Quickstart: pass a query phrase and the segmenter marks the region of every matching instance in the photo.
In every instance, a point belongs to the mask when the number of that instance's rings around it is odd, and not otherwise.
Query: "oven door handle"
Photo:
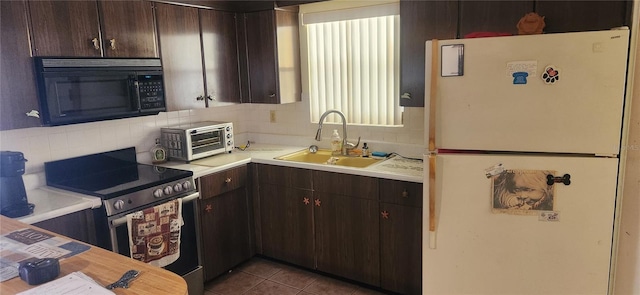
[[[182,202],[185,203],[193,201],[199,198],[200,196],[199,192],[195,192],[195,193],[182,197]],[[127,223],[127,217],[126,215],[122,217],[111,221],[111,223],[113,227],[117,227]]]

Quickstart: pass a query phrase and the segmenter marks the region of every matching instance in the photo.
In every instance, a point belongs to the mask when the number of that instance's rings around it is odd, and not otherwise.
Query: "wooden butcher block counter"
[[[128,289],[117,288],[112,291],[118,294],[187,294],[187,285],[183,278],[176,274],[161,268],[155,267],[141,262],[98,247],[92,246],[89,250],[60,261],[60,273],[59,278],[76,271],[81,272],[95,280],[100,285],[105,286],[116,281],[127,271],[133,269],[140,271],[140,275],[131,282]],[[27,228],[31,228],[57,236],[59,235],[0,215],[0,234],[4,235],[13,231]],[[18,277],[0,283],[0,294],[13,294],[36,287],[29,285]]]

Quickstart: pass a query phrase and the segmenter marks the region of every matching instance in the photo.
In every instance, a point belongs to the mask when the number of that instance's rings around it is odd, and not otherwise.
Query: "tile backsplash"
[[[160,136],[160,128],[181,123],[204,121],[233,121],[236,138],[236,144],[240,145],[247,140],[262,142],[270,136],[283,140],[297,138],[296,142],[280,142],[284,144],[295,144],[306,139],[313,140],[318,125],[309,121],[308,104],[301,102],[281,105],[245,104],[223,106],[212,108],[160,113],[159,115],[52,127],[42,127],[0,131],[0,150],[21,151],[28,161],[26,165],[26,173],[43,172],[44,162],[135,146],[140,158],[146,156],[155,143],[155,139]],[[348,125],[348,140],[355,141],[359,135],[364,141],[417,145],[422,145],[424,141],[424,108],[405,108],[403,126],[393,127]],[[342,129],[341,125],[325,123],[323,137],[329,138],[331,129]],[[275,122],[271,122],[271,112],[275,112]]]

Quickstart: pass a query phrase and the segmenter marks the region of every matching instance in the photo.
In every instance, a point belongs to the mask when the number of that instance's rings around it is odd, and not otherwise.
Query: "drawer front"
[[[422,207],[423,191],[423,187],[422,183],[418,183],[401,181],[384,179],[380,179],[380,201],[382,202],[403,205],[417,207]]]
[[[313,171],[313,190],[319,192],[341,195],[367,199],[378,200],[378,179],[373,177],[362,176],[320,171]]]
[[[272,165],[258,164],[257,169],[258,183],[264,183],[287,187],[306,189],[311,189],[311,170],[305,169],[287,167]]]
[[[203,199],[209,198],[243,187],[247,186],[247,166],[244,165],[239,167],[233,168],[220,172],[200,177],[199,181],[200,191]]]

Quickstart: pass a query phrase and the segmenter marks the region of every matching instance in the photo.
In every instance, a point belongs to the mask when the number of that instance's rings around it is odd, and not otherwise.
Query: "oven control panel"
[[[169,182],[153,187],[110,199],[102,201],[108,216],[124,213],[129,213],[147,208],[148,205],[159,200],[168,199],[190,194],[196,191],[196,187],[192,176],[175,181]]]

